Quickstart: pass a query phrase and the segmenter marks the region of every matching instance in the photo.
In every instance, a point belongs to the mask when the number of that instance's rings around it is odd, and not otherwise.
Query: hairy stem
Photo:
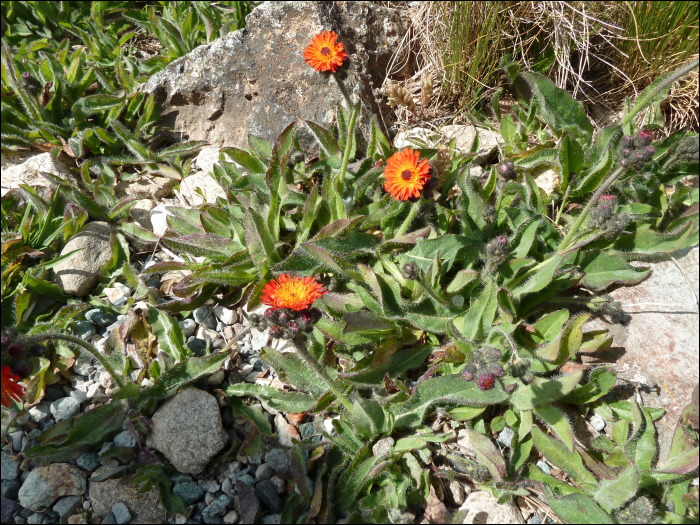
[[[586,205],[569,232],[561,242],[557,251],[562,254],[575,235],[587,216],[591,208],[597,201],[599,196],[603,194],[621,174],[625,171],[623,167],[620,167],[602,184]]]
[[[78,337],[72,335],[60,333],[45,333],[40,335],[34,336],[27,339],[27,346],[38,342],[49,340],[62,340],[79,346],[86,350],[92,357],[96,359],[111,376],[120,388],[124,388],[126,385],[124,378],[116,372],[107,358],[98,351],[94,346]]]
[[[415,218],[419,210],[420,206],[420,200],[412,204],[409,213],[397,232],[396,231],[395,237],[399,237],[405,234],[408,229]]]
[[[563,211],[566,204],[567,199],[569,195],[571,185],[571,181],[567,186],[565,193],[563,197],[562,202],[558,210],[554,223],[555,226],[557,226],[561,217],[561,215]]]
[[[325,382],[329,389],[346,408],[348,411],[352,412],[352,404],[348,398],[339,390],[325,370],[322,365],[315,360],[302,345],[293,345],[306,364],[310,366]]]
[[[344,181],[350,154],[352,144],[354,136],[354,130],[359,111],[359,107],[357,111],[351,106],[348,125],[348,131],[347,140],[340,170],[338,177],[338,193],[336,200],[337,211],[339,218],[346,218],[346,212],[343,200],[344,192]]]

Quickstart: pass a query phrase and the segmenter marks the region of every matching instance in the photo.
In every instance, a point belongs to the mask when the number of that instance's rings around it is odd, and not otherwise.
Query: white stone
[[[238,513],[234,510],[230,510],[223,518],[223,522],[229,524],[233,524],[234,522],[235,524],[238,519]]]
[[[171,212],[167,210],[165,205],[157,205],[150,213],[150,217],[153,231],[155,235],[160,236],[164,235],[167,229],[167,221],[166,217],[169,215],[173,215]]]
[[[90,399],[94,397],[97,393],[99,390],[101,386],[99,383],[93,383],[88,389],[87,394],[87,398]]]
[[[120,283],[115,283],[114,287],[103,289],[104,293],[108,300],[113,304],[118,300],[125,297],[128,298],[130,295],[130,290],[128,289],[120,288],[116,286],[116,285]]]
[[[196,333],[196,337],[205,340],[208,338],[213,341],[213,340],[221,338],[221,334],[211,329],[203,327],[205,326],[200,326]]]
[[[57,159],[53,157],[51,153],[47,152],[32,157],[20,164],[10,167],[2,169],[2,186],[1,195],[4,197],[12,188],[19,188],[20,184],[25,184],[32,187],[51,187],[52,183],[38,172],[45,172],[50,173],[68,181],[73,186],[75,186],[74,179],[68,168]]]
[[[201,171],[189,176],[182,180],[180,186],[180,193],[189,201],[191,205],[196,206],[205,202],[215,204],[218,202],[218,197],[226,198],[225,192],[214,178],[205,171]],[[198,187],[206,197],[206,201],[194,190]]]
[[[219,157],[220,149],[214,146],[208,146],[201,149],[199,153],[195,159],[193,164],[200,170],[206,172],[212,172],[214,164],[219,163]]]
[[[468,511],[462,523],[467,524],[479,523],[480,524],[521,524],[525,523],[521,513],[512,499],[503,504],[499,504],[492,494],[486,491],[477,491],[470,494],[459,510],[467,510]]]
[[[591,425],[596,431],[601,432],[604,430],[605,426],[605,420],[600,416],[596,414],[591,417],[589,421]]]
[[[149,303],[145,301],[139,301],[134,305],[133,310],[136,314],[143,313],[147,313],[149,309]]]
[[[234,310],[221,306],[216,306],[214,309],[214,313],[219,320],[226,325],[232,325],[236,323],[238,319],[238,314]]]
[[[158,205],[153,199],[143,199],[138,201],[131,211],[130,214],[136,222],[146,229],[152,230],[151,211]]]
[[[439,134],[427,128],[416,127],[411,129],[401,131],[397,133],[394,139],[394,145],[395,149],[430,147],[439,139]]]
[[[301,441],[301,439],[297,430],[290,424],[286,420],[282,414],[278,413],[274,419],[276,434],[279,442],[282,446],[289,447],[295,446],[293,440]]]
[[[447,143],[455,137],[455,149],[457,154],[465,154],[470,152],[477,133],[476,128],[470,124],[468,125],[451,125],[443,126],[440,130],[444,138],[444,142]]]
[[[543,190],[548,196],[552,194],[559,186],[560,182],[560,177],[553,169],[549,169],[538,175],[533,179],[537,186]]]

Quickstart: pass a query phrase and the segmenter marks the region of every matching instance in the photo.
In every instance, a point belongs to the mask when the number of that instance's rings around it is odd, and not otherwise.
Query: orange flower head
[[[292,278],[289,274],[282,274],[275,281],[274,279],[265,285],[261,294],[261,301],[274,309],[287,308],[296,311],[307,309],[313,302],[328,291],[311,277],[296,277]]]
[[[425,184],[430,178],[430,165],[426,159],[420,160],[419,153],[410,149],[406,149],[396,153],[388,159],[383,175],[385,179],[384,188],[395,200],[406,201],[411,198],[418,198]]]
[[[7,407],[11,405],[14,399],[23,397],[23,389],[21,385],[15,382],[21,379],[19,376],[12,374],[11,368],[8,366],[1,366],[0,390],[1,388],[0,402],[2,406]]]
[[[340,67],[347,56],[342,43],[335,43],[338,36],[335,32],[324,31],[320,34],[316,35],[309,46],[305,50],[303,54],[306,62],[312,67],[318,71],[323,72],[330,71],[334,74]]]

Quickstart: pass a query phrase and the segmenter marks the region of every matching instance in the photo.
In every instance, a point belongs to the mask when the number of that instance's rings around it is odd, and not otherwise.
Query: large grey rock
[[[50,505],[58,498],[64,496],[75,496],[82,495],[86,490],[86,472],[68,463],[56,463],[50,465],[37,467],[31,472],[20,489],[18,495],[20,504],[26,508],[36,510]]]
[[[612,364],[620,380],[639,386],[644,405],[666,409],[666,414],[655,423],[658,434],[660,467],[667,460],[676,426],[683,409],[691,402],[693,391],[700,378],[698,366],[698,348],[700,343],[697,306],[694,301],[698,293],[699,273],[699,251],[697,247],[686,252],[673,255],[691,281],[695,296],[679,268],[671,260],[657,263],[632,263],[636,266],[646,266],[651,268],[651,274],[646,280],[634,286],[618,288],[608,294],[622,304],[623,311],[630,317],[624,325],[605,321],[597,318],[584,324],[584,330],[608,329],[614,338],[613,345],[609,350],[582,356],[583,362],[589,364]]]
[[[521,524],[525,522],[518,508],[512,500],[500,505],[490,492],[484,491],[471,492],[459,510],[468,510],[463,522],[465,524]]]
[[[93,512],[104,518],[108,516],[114,505],[120,502],[128,502],[128,509],[133,523],[164,523],[167,516],[166,510],[163,506],[157,489],[154,484],[148,492],[140,493],[139,488],[144,484],[136,484],[132,483],[133,476],[125,476],[121,478],[98,482],[90,480],[89,497]],[[111,469],[107,467],[101,467],[93,473],[93,477]]]
[[[82,188],[79,180],[69,170],[69,168],[58,159],[54,158],[51,153],[47,152],[32,157],[19,164],[2,168],[2,196],[4,197],[10,189],[19,188],[19,184],[26,184],[33,187],[50,187],[53,185],[39,172],[46,172],[57,176],[67,181],[73,186],[78,185]]]
[[[69,396],[57,400],[50,404],[50,408],[51,412],[57,420],[61,420],[68,419],[80,411],[80,403],[75,397]]]
[[[215,398],[211,394],[188,386],[157,410],[153,417],[153,430],[146,443],[163,453],[180,472],[196,474],[203,470],[211,458],[223,448],[228,440],[228,435],[222,426],[219,408]]]
[[[330,3],[324,2],[264,2],[246,18],[246,28],[231,33],[207,45],[201,46],[155,75],[143,86],[142,91],[156,94],[156,101],[165,105],[160,121],[173,129],[188,131],[190,140],[207,140],[214,146],[247,146],[248,133],[272,142],[287,125],[299,119],[308,119],[327,126],[334,117],[337,101],[342,97],[337,83],[330,73],[319,73],[305,63],[303,52],[315,34],[329,29],[337,32],[348,53],[348,59],[339,73],[343,80],[344,88],[354,101],[359,97],[376,111],[370,79],[376,88],[381,85],[394,50],[403,36],[405,26],[399,11],[367,2]],[[318,147],[307,132],[301,140]],[[368,122],[370,111],[362,111],[361,124]]]
[[[81,297],[90,292],[99,282],[100,269],[111,257],[110,239],[112,231],[110,225],[105,222],[91,222],[86,225],[75,235],[69,241],[64,247],[60,254],[63,255],[77,249],[82,249],[66,259],[60,262],[53,268],[54,276],[53,281],[67,294]]]

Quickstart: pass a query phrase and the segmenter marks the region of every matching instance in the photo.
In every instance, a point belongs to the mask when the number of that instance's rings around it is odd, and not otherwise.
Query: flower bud
[[[22,361],[18,363],[11,368],[12,373],[20,377],[20,379],[24,379],[28,377],[31,372],[31,368],[28,363]]]
[[[282,311],[278,316],[278,322],[280,326],[286,326],[290,323],[291,319],[291,317],[288,312],[284,311]]]
[[[486,223],[492,223],[496,221],[497,217],[496,211],[495,207],[490,205],[486,205],[482,215]]]
[[[312,323],[315,324],[322,318],[323,314],[321,310],[317,308],[312,308],[308,310],[311,313],[312,317]]]
[[[272,338],[277,339],[281,338],[283,335],[283,328],[279,326],[272,326],[270,329],[269,333]]]
[[[29,350],[33,356],[37,357],[41,357],[46,353],[46,349],[44,345],[39,343],[36,343],[31,346]]]
[[[521,378],[524,384],[528,384],[532,383],[535,379],[535,377],[533,373],[528,370],[528,371],[525,372]]]
[[[495,384],[495,378],[492,373],[486,372],[478,376],[477,380],[477,384],[482,391],[490,390]]]
[[[496,237],[496,243],[498,247],[503,248],[507,247],[508,241],[507,237],[503,235],[499,235],[501,236]]]
[[[489,372],[494,375],[494,376],[499,378],[503,376],[504,374],[504,370],[502,366],[497,363],[493,363],[489,365]]]
[[[299,333],[300,329],[298,324],[294,321],[290,321],[288,325],[289,334],[293,337],[294,337]]]
[[[634,139],[634,145],[638,148],[643,148],[646,146],[650,145],[653,139],[653,135],[652,131],[648,130],[641,130]]]
[[[630,161],[626,158],[624,158],[620,161],[620,165],[624,168],[628,167],[630,165]]]
[[[13,343],[9,345],[8,350],[7,350],[9,355],[14,358],[18,358],[22,355],[23,347],[18,343]]]
[[[510,161],[506,161],[497,167],[497,171],[504,179],[509,180],[515,179],[517,175],[515,171],[515,166],[514,162]]]
[[[628,148],[624,148],[622,149],[621,149],[620,153],[623,158],[627,158],[631,155],[632,151],[632,150]]]
[[[630,135],[624,135],[621,142],[623,148],[625,148],[630,149],[634,147],[634,137]]]
[[[408,280],[417,280],[420,276],[420,270],[417,264],[412,262],[413,263],[408,263],[403,266],[401,271],[404,278]]]
[[[651,145],[647,145],[643,150],[643,154],[644,160],[648,162],[649,161],[651,160],[655,152],[655,147]]]
[[[475,371],[473,367],[468,366],[463,370],[462,374],[463,378],[467,381],[470,381],[474,379],[474,375]]]
[[[276,324],[278,320],[279,310],[272,309],[268,309],[264,314],[264,318],[270,322],[274,324]]]
[[[305,344],[307,340],[307,336],[303,333],[299,333],[293,337],[293,342],[297,345],[301,345]]]

